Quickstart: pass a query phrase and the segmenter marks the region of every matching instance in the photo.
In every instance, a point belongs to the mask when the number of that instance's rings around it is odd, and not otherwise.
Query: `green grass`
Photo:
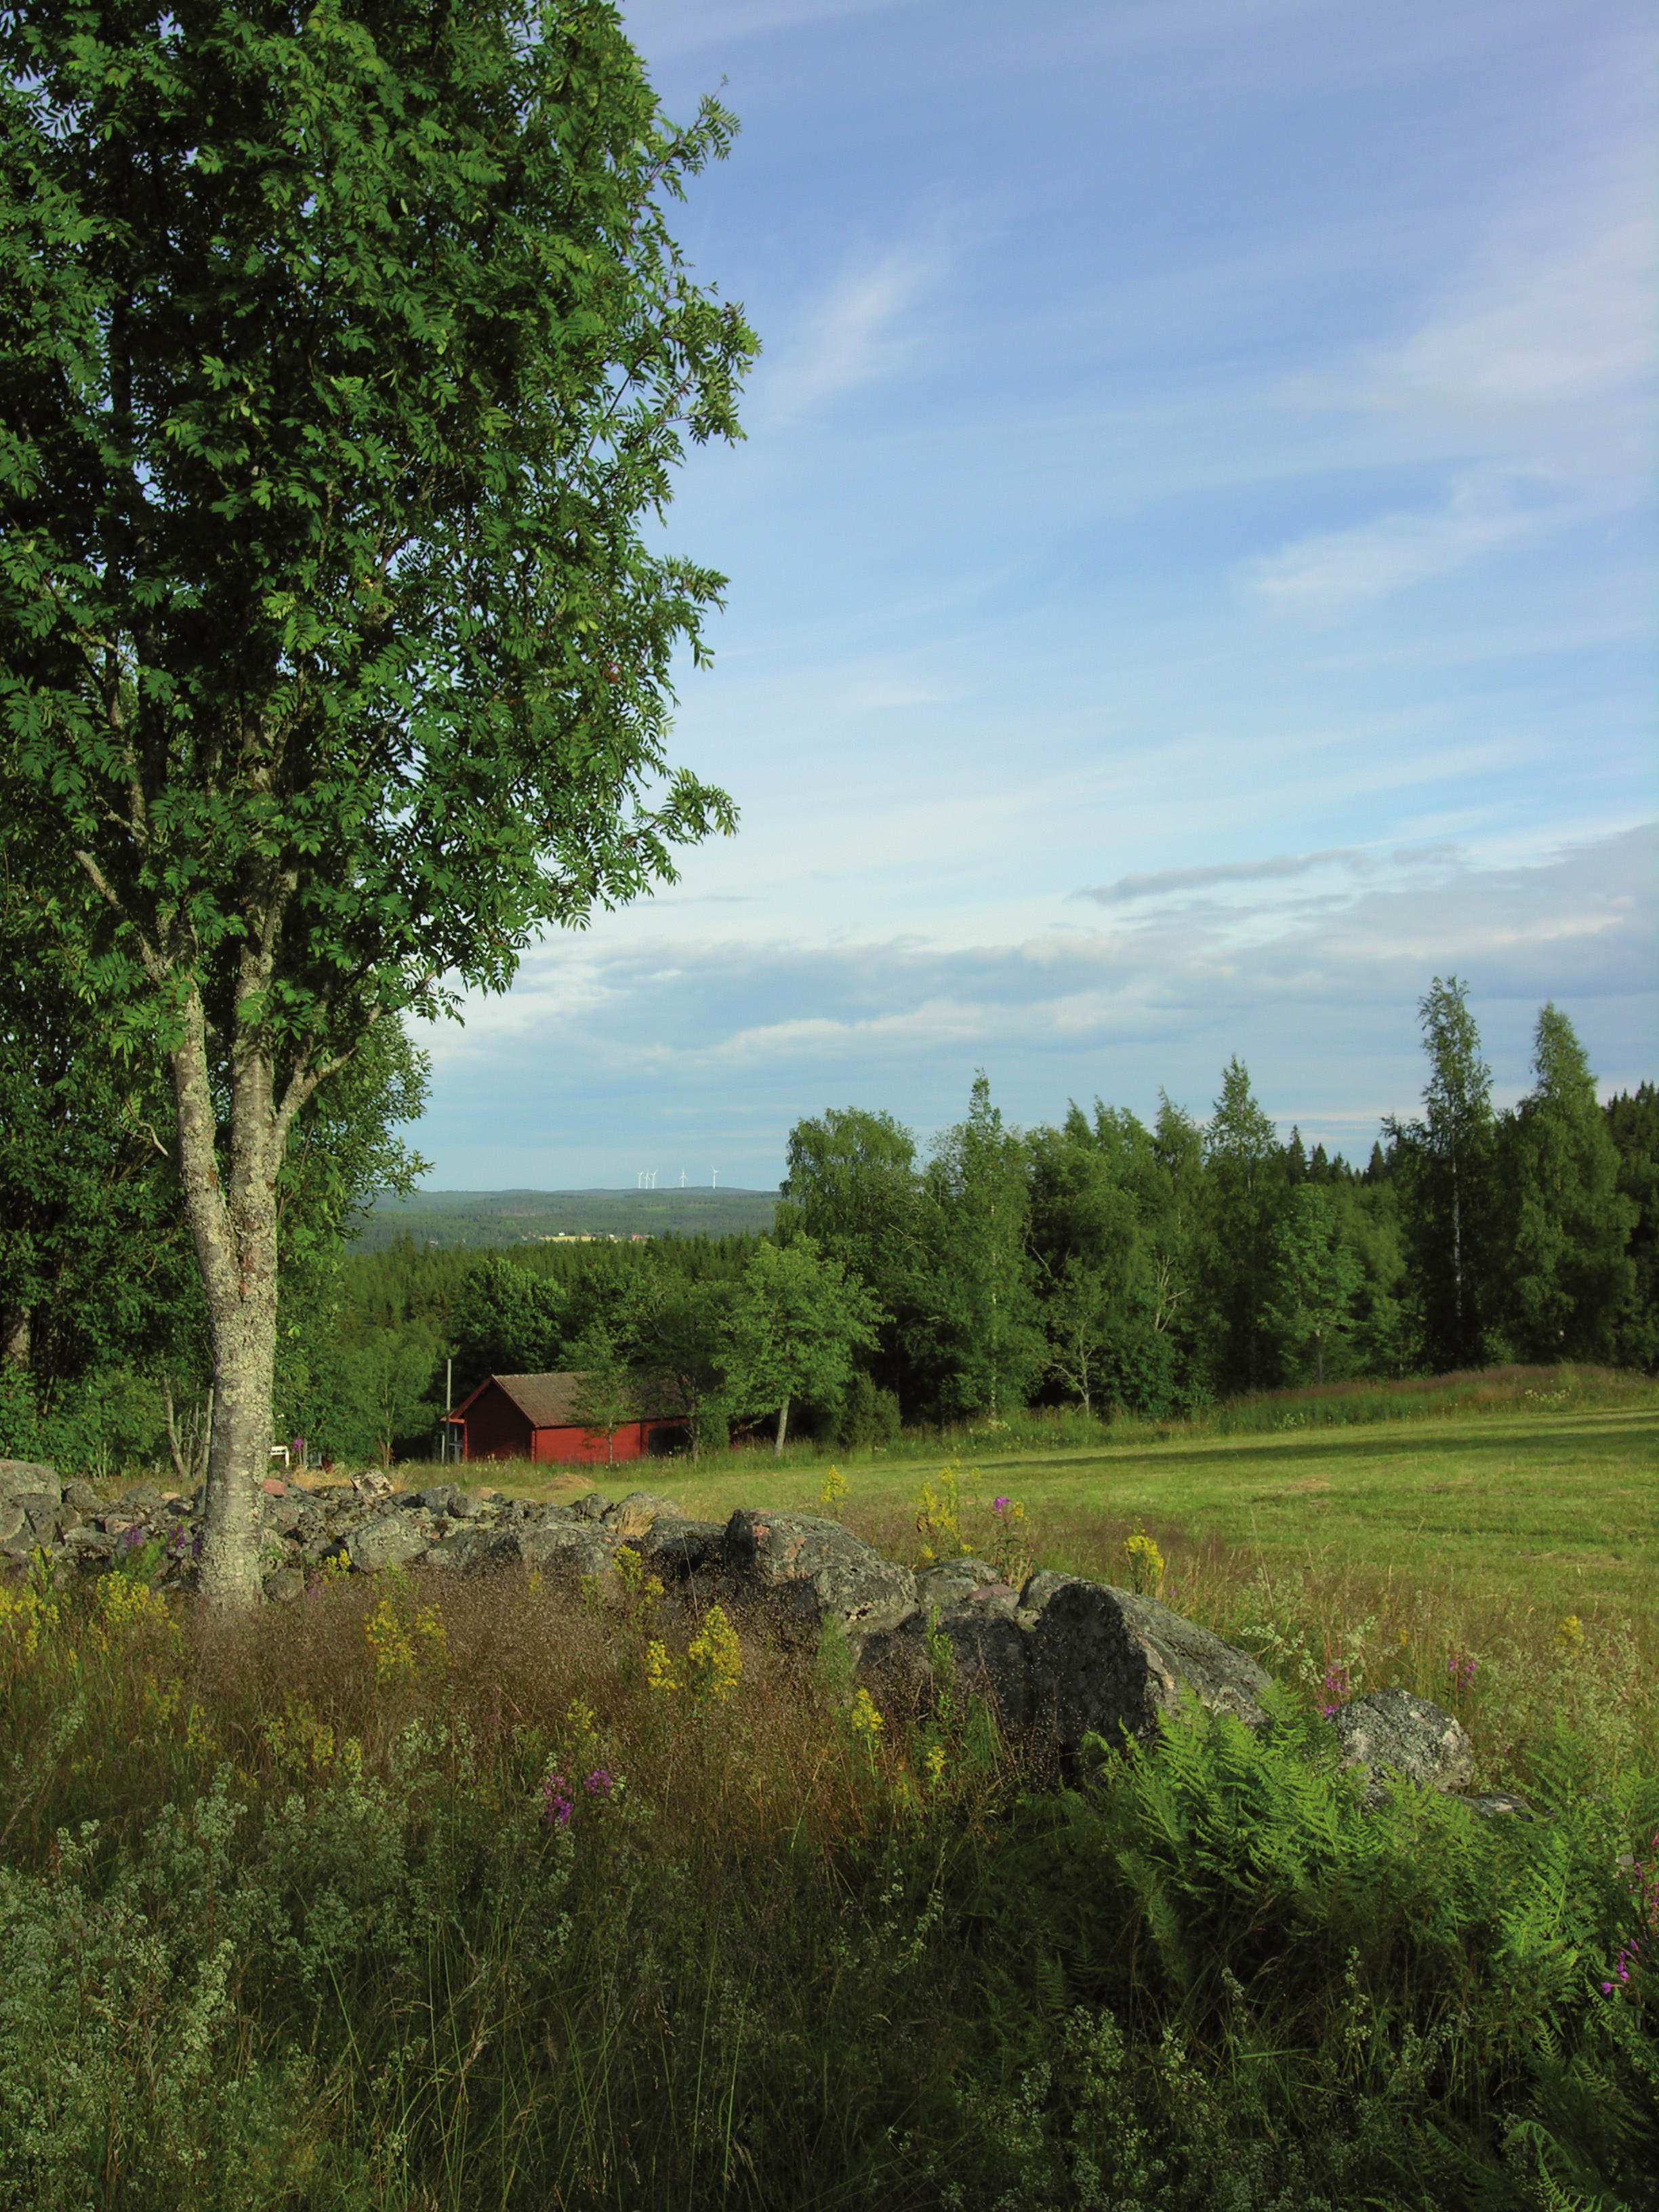
[[[1060,1421],[963,1437],[961,1540],[988,1547],[994,1496],[1024,1502],[1039,1559],[1122,1580],[1137,1519],[1164,1553],[1167,1598],[1260,1652],[1280,1686],[1270,1732],[1188,1716],[1152,1756],[1112,1759],[1075,1790],[959,1697],[860,1727],[836,1650],[793,1654],[750,1618],[732,1694],[700,1700],[689,1668],[665,1690],[650,1638],[683,1661],[697,1622],[670,1600],[564,1592],[522,1577],[325,1577],[313,1597],[228,1625],[120,1577],[0,1595],[0,2212],[1097,2212],[1111,2204],[1154,2212],[1659,2212],[1659,1654],[1651,1536],[1656,1393],[1613,1383],[1525,1398],[1386,1397],[1387,1419],[1285,1428],[1308,1401],[1267,1401],[1161,1438]],[[1458,1802],[1408,1793],[1368,1814],[1316,1715],[1334,1669],[1352,1690],[1402,1681],[1453,1705],[1471,1731],[1481,1785],[1522,1788],[1543,1817],[1483,1820]],[[741,1503],[814,1506],[830,1455],[805,1451],[611,1471],[611,1494],[648,1483],[713,1517]],[[944,1440],[850,1460],[849,1521],[894,1554],[915,1555],[915,1498]],[[547,1470],[489,1469],[503,1489],[553,1488]],[[575,1817],[549,1821],[553,1776]]]
[[[966,1527],[983,1532],[989,1500],[1005,1493],[1024,1504],[1040,1565],[1099,1573],[1136,1521],[1155,1535],[1168,1557],[1392,1577],[1485,1604],[1498,1597],[1558,1620],[1565,1613],[1616,1613],[1659,1623],[1659,1383],[1624,1379],[1587,1384],[1535,1376],[1492,1404],[1472,1397],[1443,1411],[1411,1385],[1366,1395],[1388,1417],[1318,1426],[1285,1425],[1345,1405],[1335,1395],[1282,1394],[1259,1402],[1260,1432],[1237,1433],[1241,1409],[1221,1409],[1205,1425],[1152,1436],[1131,1424],[1092,1427],[1091,1442],[1072,1442],[1079,1424],[1049,1423],[1053,1443],[1006,1444],[986,1429],[907,1440],[885,1455],[797,1445],[778,1460],[764,1445],[709,1458],[559,1472],[517,1462],[465,1471],[513,1493],[559,1498],[598,1486],[614,1496],[640,1486],[670,1493],[693,1516],[724,1519],[739,1504],[816,1511],[825,1470],[833,1461],[848,1480],[846,1518],[901,1553],[914,1553],[913,1504],[924,1476],[955,1458],[978,1510]],[[458,1470],[423,1467],[399,1471],[410,1486]]]

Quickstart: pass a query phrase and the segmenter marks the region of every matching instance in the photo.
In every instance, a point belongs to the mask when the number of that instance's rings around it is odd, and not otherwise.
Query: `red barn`
[[[448,1417],[463,1461],[524,1459],[533,1462],[590,1464],[662,1455],[683,1446],[687,1426],[684,1419],[652,1416],[629,1420],[617,1428],[608,1455],[605,1431],[580,1425],[572,1410],[580,1379],[574,1372],[493,1376],[482,1382]]]

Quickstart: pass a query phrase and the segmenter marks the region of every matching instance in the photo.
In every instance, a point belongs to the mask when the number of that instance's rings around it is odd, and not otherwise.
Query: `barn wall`
[[[535,1461],[580,1465],[605,1464],[607,1461],[606,1440],[602,1431],[592,1431],[574,1425],[537,1429],[534,1435],[533,1457]],[[620,1426],[615,1433],[611,1456],[617,1464],[642,1456],[641,1423],[633,1422]]]
[[[537,1429],[532,1455],[535,1461],[587,1466],[608,1462],[605,1435],[571,1425]],[[659,1421],[634,1421],[618,1427],[614,1437],[611,1457],[618,1464],[649,1456],[659,1456],[684,1443],[684,1424]]]
[[[492,1386],[471,1404],[465,1417],[465,1458],[470,1461],[532,1457],[532,1431],[528,1419],[502,1391]]]

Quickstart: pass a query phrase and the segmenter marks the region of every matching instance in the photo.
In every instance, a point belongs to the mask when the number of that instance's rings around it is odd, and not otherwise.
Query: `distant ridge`
[[[731,1188],[679,1188],[592,1190],[423,1191],[404,1201],[388,1193],[379,1194],[354,1237],[355,1249],[366,1254],[386,1249],[399,1235],[410,1235],[418,1243],[452,1247],[501,1247],[550,1237],[718,1236],[769,1230],[776,1201],[776,1192]]]

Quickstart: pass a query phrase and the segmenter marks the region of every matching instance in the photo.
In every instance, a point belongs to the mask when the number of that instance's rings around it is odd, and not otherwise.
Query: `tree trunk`
[[[19,1305],[0,1307],[0,1360],[26,1370],[30,1365],[31,1336],[30,1309]]]
[[[790,1399],[787,1395],[783,1401],[779,1413],[775,1449],[775,1457],[781,1457],[785,1445],[790,1403]]]
[[[183,1010],[184,1037],[172,1056],[184,1198],[208,1306],[215,1374],[199,1589],[210,1603],[249,1607],[260,1600],[261,1485],[269,1464],[276,1322],[276,1219],[275,1184],[286,1131],[273,1110],[273,1074],[268,1053],[240,1035],[233,1058],[228,1191],[221,1179],[203,1006],[193,992]]]

